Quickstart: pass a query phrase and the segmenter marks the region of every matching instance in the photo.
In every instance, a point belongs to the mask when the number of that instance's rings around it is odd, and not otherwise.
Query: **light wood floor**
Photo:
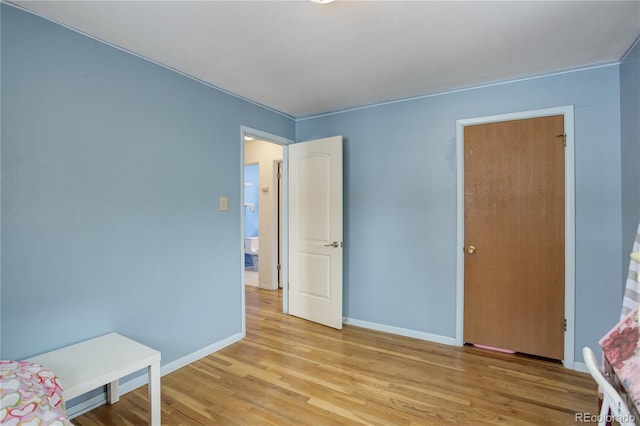
[[[501,354],[470,347],[454,347],[348,326],[339,331],[281,314],[281,293],[248,286],[246,290],[247,310],[247,338],[162,378],[162,418],[165,425],[342,425],[351,424],[388,425],[502,424],[509,425],[576,425],[575,413],[597,413],[596,387],[589,375],[564,369],[560,364],[516,355]],[[72,420],[76,426],[109,425],[147,425],[147,386],[121,396],[120,402],[110,406],[102,406]]]

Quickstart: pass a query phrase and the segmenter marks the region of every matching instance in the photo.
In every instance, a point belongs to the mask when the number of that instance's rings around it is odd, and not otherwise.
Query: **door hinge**
[[[567,322],[566,317],[563,321],[563,326],[565,333],[567,330]]]
[[[281,264],[277,264],[277,271],[280,271],[281,269]]]
[[[565,148],[566,146],[566,133],[561,134],[555,136],[559,138],[562,137],[563,139],[563,143]]]

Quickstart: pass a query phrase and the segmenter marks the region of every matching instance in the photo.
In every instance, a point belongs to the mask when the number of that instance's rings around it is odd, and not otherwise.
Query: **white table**
[[[69,400],[101,386],[107,385],[107,399],[111,405],[119,400],[118,379],[144,368],[148,368],[149,409],[151,426],[157,426],[161,425],[160,388],[160,364],[161,356],[160,352],[120,335],[116,333],[111,333],[33,357],[26,361],[45,366],[54,372],[60,380],[63,390],[64,400]]]

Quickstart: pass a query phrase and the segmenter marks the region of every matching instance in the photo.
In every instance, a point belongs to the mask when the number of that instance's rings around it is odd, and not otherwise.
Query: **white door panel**
[[[323,139],[289,145],[289,313],[309,320],[340,329],[342,328],[342,277],[343,233],[342,212],[343,208],[342,175],[342,136]]]

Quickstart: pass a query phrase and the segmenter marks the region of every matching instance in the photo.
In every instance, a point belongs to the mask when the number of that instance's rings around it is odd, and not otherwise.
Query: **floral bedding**
[[[66,413],[62,396],[62,389],[56,376],[51,370],[39,365],[24,361],[0,361],[0,424],[8,426],[27,425],[39,426],[50,425],[54,426],[71,425]]]
[[[599,341],[601,347],[606,358],[631,399],[635,407],[640,407],[640,330],[638,314],[639,310],[638,306],[632,311]]]

